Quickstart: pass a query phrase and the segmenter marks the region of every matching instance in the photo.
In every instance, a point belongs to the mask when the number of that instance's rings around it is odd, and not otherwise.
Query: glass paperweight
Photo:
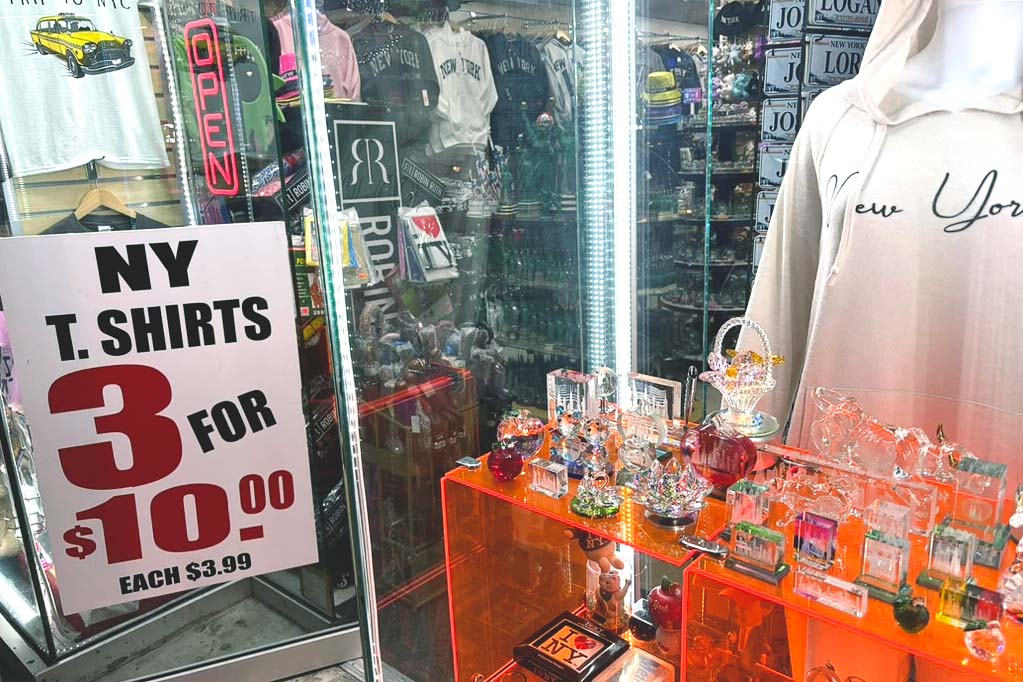
[[[776,585],[788,574],[790,568],[784,561],[786,543],[784,534],[759,525],[744,521],[733,526],[731,530],[730,551],[725,563],[726,567]]]
[[[794,586],[794,592],[821,604],[860,618],[866,613],[868,602],[868,589],[854,583],[843,580],[806,566],[801,566],[796,570]]]
[[[728,488],[726,496],[727,524],[731,527],[742,522],[746,522],[756,525],[763,525],[768,517],[770,506],[769,487],[747,480],[740,480]]]
[[[915,634],[923,630],[929,624],[930,615],[925,598],[915,597],[907,591],[902,593],[893,603],[893,616],[898,625],[905,631],[911,634]]]
[[[892,604],[906,585],[908,574],[910,554],[910,543],[903,537],[894,537],[872,529],[865,536],[863,544],[863,561],[861,574],[855,582],[867,588],[870,596]]]
[[[568,491],[568,478],[567,467],[563,464],[540,458],[535,458],[528,462],[531,478],[529,489],[556,499],[563,497]]]
[[[964,629],[974,629],[980,627],[991,621],[997,621],[1002,615],[1004,596],[1000,593],[962,580],[948,579],[943,584],[940,591],[937,619],[941,622]]]
[[[714,348],[708,356],[710,370],[700,374],[700,379],[710,384],[720,392],[725,408],[719,412],[708,416],[707,422],[717,420],[728,425],[747,437],[765,439],[778,432],[780,425],[777,418],[755,408],[764,394],[773,389],[776,383],[773,368],[784,361],[782,357],[772,355],[770,343],[763,329],[749,318],[737,317],[725,322],[716,335]],[[739,352],[725,350],[723,346],[725,336],[730,330],[743,326],[756,334],[762,344],[763,356],[751,350]]]
[[[830,569],[834,562],[837,550],[838,531],[839,525],[838,521],[828,517],[804,510],[796,519],[793,546],[797,560],[801,563],[822,570]]]
[[[686,436],[686,449],[690,454],[692,464],[697,471],[714,486],[715,497],[723,498],[728,487],[747,476],[753,469],[757,460],[757,449],[752,440],[734,429],[726,422],[710,422],[703,424],[698,430],[690,430]]]
[[[699,512],[704,506],[706,497],[713,487],[698,474],[688,462],[682,463],[675,457],[669,457],[662,461],[655,460],[648,470],[638,475],[635,484],[637,497],[646,507],[645,517],[656,525],[674,529],[685,527],[695,522]]]
[[[488,468],[496,481],[503,482],[511,481],[521,473],[524,465],[522,457],[511,444],[494,443],[487,460]]]
[[[498,425],[497,432],[498,441],[505,444],[518,453],[525,460],[532,458],[542,447],[545,436],[545,423],[525,410],[516,410],[506,413]]]
[[[1002,508],[1007,486],[1007,465],[975,458],[964,458],[959,461],[955,471],[955,490],[952,507],[947,522],[953,527],[968,531],[977,536],[978,543],[975,561],[980,565],[995,568],[1000,566],[1009,535],[1009,526],[1002,521]]]
[[[928,562],[927,566],[917,579],[917,584],[930,589],[939,589],[946,579],[969,581],[972,574],[977,542],[976,536],[969,532],[957,529],[942,523],[931,532]]]
[[[596,379],[594,375],[566,369],[558,369],[547,374],[547,392],[548,420],[556,420],[564,413],[568,413],[579,421],[595,416],[597,412],[597,398]]]
[[[965,633],[964,642],[969,653],[978,660],[989,663],[995,663],[1006,649],[1006,640],[997,621],[992,621],[981,627],[969,630]]]
[[[612,370],[603,366],[593,372],[595,379],[594,388],[597,401],[597,417],[614,422],[617,417],[618,407],[616,403],[618,384],[618,375]]]

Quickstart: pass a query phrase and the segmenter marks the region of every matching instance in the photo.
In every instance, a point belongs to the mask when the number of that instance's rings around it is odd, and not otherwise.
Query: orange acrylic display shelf
[[[913,585],[914,596],[925,597],[931,621],[920,633],[910,634],[902,630],[894,620],[892,606],[871,597],[864,617],[859,618],[820,604],[794,592],[796,563],[792,554],[792,532],[788,536],[788,562],[793,571],[776,586],[727,568],[721,561],[703,556],[686,569],[686,586],[689,597],[686,619],[687,627],[695,617],[694,599],[701,596],[729,593],[734,601],[775,605],[785,611],[791,625],[793,613],[800,614],[810,621],[816,620],[846,632],[854,632],[887,648],[900,650],[947,672],[946,682],[970,679],[1000,681],[1023,679],[1010,676],[1009,667],[1013,657],[1023,657],[1023,627],[1011,625],[1002,628],[1007,640],[1006,651],[996,666],[982,662],[969,655],[964,643],[964,631],[937,620],[940,593]],[[841,526],[839,536],[839,555],[844,564],[831,570],[841,578],[852,581],[859,575],[861,564],[862,523],[854,520]],[[790,655],[797,680],[801,680],[809,668],[826,664],[828,660],[807,660],[802,644],[789,632]],[[914,581],[927,560],[927,543],[924,537],[912,536],[910,583]],[[974,567],[974,580],[982,586],[992,588],[997,582],[998,572],[990,568]],[[842,680],[858,672],[840,670]],[[692,638],[687,636],[683,644],[692,643]],[[869,677],[863,676],[869,682],[875,682]]]
[[[626,499],[617,515],[607,519],[584,519],[568,509],[579,482],[570,479],[568,494],[557,500],[529,490],[529,474],[525,472],[509,483],[496,482],[486,466],[485,456],[479,470],[460,468],[448,473],[442,481],[449,602],[456,682],[501,678],[509,669],[513,648],[562,611],[576,611],[581,607],[586,587],[586,558],[578,544],[567,535],[575,528],[615,541],[634,554],[636,594],[657,584],[664,573],[681,583],[683,567],[699,554],[678,545],[678,532],[657,527],[643,517],[643,508]],[[724,503],[710,499],[695,524],[686,530],[710,538],[719,534],[724,522]],[[681,660],[678,653],[669,662],[678,670]],[[508,679],[522,680],[517,674]]]

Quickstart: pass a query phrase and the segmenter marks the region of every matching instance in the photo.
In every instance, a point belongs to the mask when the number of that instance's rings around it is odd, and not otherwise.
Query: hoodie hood
[[[940,0],[883,0],[866,48],[859,73],[852,81],[847,97],[852,105],[867,112],[875,122],[889,125],[896,124],[931,112],[943,110],[941,106],[911,98],[894,90],[902,75],[908,60],[923,50],[933,38],[937,24]],[[969,108],[1007,114],[1023,112],[1023,87],[1014,89],[991,97]]]

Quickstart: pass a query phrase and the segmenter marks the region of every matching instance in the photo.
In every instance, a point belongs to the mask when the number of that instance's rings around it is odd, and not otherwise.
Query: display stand
[[[645,521],[641,507],[626,497],[618,515],[607,519],[585,519],[570,512],[568,501],[579,483],[571,480],[569,494],[557,500],[529,490],[527,474],[506,483],[496,482],[484,466],[478,470],[456,469],[444,478],[442,486],[455,681],[540,679],[513,663],[511,650],[561,611],[584,613],[586,559],[575,543],[565,539],[565,529],[583,530],[617,542],[622,553],[633,552],[637,599],[663,575],[682,582],[684,607],[681,652],[668,655],[653,642],[638,641],[630,632],[623,635],[630,643],[675,667],[675,680],[724,680],[734,674],[757,675],[760,680],[803,680],[808,670],[827,662],[810,660],[803,640],[807,628],[815,621],[837,627],[949,670],[949,679],[1008,680],[1011,652],[1023,650],[1023,627],[1006,627],[1007,654],[994,664],[979,661],[968,654],[962,630],[937,621],[938,593],[919,591],[932,615],[929,625],[919,634],[908,634],[894,621],[891,605],[870,598],[864,617],[858,618],[795,593],[794,570],[775,585],[730,569],[720,559],[686,549],[678,543],[679,534]],[[712,539],[718,537],[727,519],[724,503],[711,499],[695,524],[684,531]],[[860,573],[862,558],[846,550],[832,576],[851,581]],[[839,547],[856,547],[865,530],[857,518],[841,524]],[[927,559],[926,537],[914,534],[911,549],[911,570],[918,571]],[[997,570],[977,567],[973,577],[980,586],[991,587],[997,582]],[[790,527],[781,529],[789,536],[785,562],[796,567]],[[796,459],[808,457],[806,452],[784,447]]]

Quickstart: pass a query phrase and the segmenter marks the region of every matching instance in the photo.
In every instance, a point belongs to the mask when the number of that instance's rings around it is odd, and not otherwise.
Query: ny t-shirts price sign
[[[314,562],[317,552],[294,322],[294,304],[285,231],[280,222],[161,230],[14,238],[0,241],[0,285],[24,407],[32,430],[35,459],[63,612],[70,613],[232,580]]]

